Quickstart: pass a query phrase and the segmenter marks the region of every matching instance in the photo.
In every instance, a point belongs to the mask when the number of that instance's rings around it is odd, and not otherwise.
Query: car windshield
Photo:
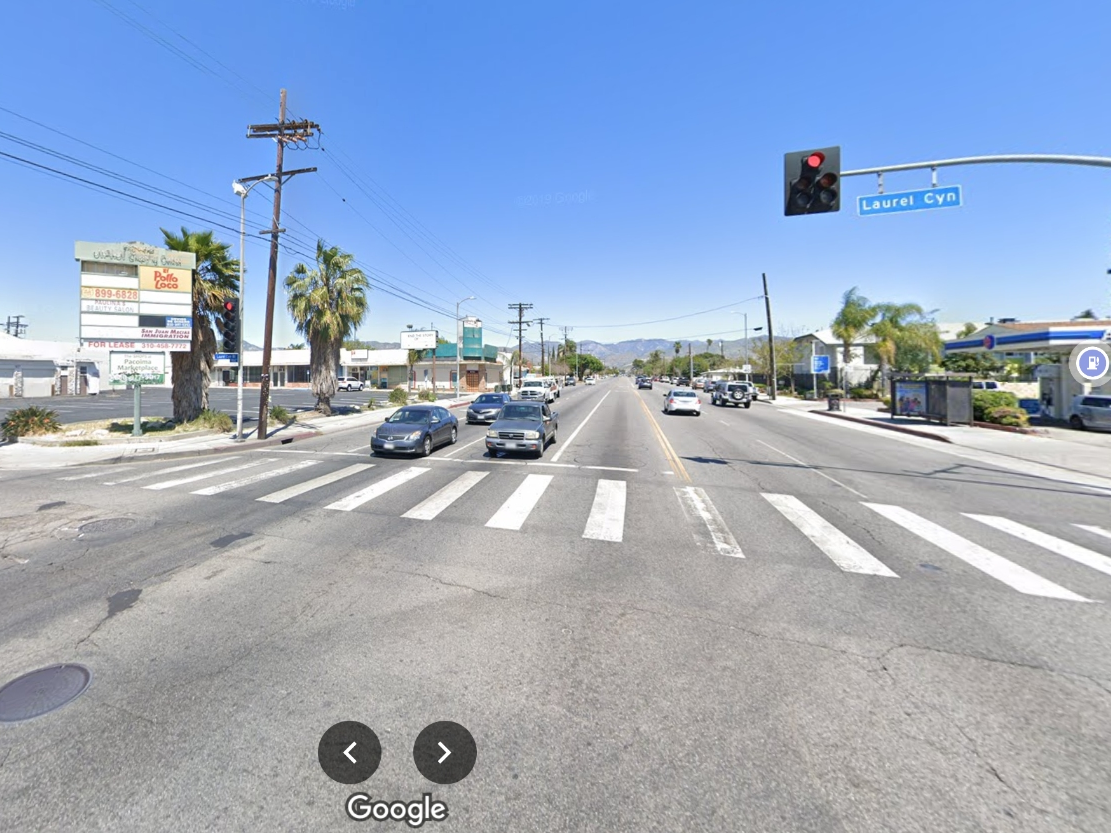
[[[540,419],[541,413],[540,408],[526,405],[519,405],[511,404],[504,407],[501,413],[501,418],[506,419],[530,419],[535,420]]]
[[[503,399],[501,395],[493,394],[482,394],[475,400],[474,404],[478,405],[489,404],[493,405],[502,403]]]
[[[672,391],[672,397],[681,398],[689,398],[694,397],[697,395],[692,391]]]
[[[523,387],[542,387],[545,383],[539,380],[528,380],[524,382]]]
[[[427,410],[403,408],[390,416],[387,422],[392,423],[423,424],[429,423],[431,418],[431,412]]]

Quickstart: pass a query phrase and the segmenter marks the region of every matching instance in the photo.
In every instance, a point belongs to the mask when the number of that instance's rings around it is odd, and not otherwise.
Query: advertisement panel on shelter
[[[900,415],[913,416],[925,416],[927,401],[926,383],[920,381],[916,382],[908,381],[895,381],[895,413]]]

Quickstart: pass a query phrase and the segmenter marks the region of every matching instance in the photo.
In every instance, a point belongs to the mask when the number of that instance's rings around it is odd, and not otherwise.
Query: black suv
[[[748,383],[736,381],[719,381],[712,392],[711,397],[712,404],[718,406],[731,405],[735,407],[743,406],[747,409],[751,407],[751,395]]]

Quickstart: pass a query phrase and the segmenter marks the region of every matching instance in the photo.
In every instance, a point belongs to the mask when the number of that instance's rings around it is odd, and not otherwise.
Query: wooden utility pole
[[[539,318],[534,320],[534,322],[540,324],[540,336],[541,354],[540,369],[541,375],[544,375],[545,358],[546,354],[546,348],[543,335],[543,324],[551,318]]]
[[[777,376],[777,368],[775,350],[775,345],[772,326],[772,315],[766,273],[762,273],[764,300],[765,300],[769,350],[770,381],[768,387],[769,395],[772,400],[776,400]]]
[[[510,321],[509,324],[517,328],[518,340],[518,381],[523,375],[523,332],[525,327],[532,323],[524,321],[523,316],[524,311],[533,307],[532,303],[517,303],[507,305],[510,310],[516,309],[518,316],[516,321]],[[511,372],[511,386],[513,381]]]
[[[291,122],[286,120],[286,89],[281,89],[280,94],[279,121],[275,124],[249,125],[247,138],[275,139],[277,145],[276,166],[274,174],[274,194],[272,228],[261,232],[271,236],[265,317],[265,323],[260,392],[260,405],[256,439],[265,439],[267,435],[268,405],[270,386],[270,366],[272,350],[274,309],[279,241],[279,234],[285,231],[280,226],[281,196],[284,179],[297,174],[316,171],[316,167],[289,171],[283,170],[285,144],[289,143],[302,142],[312,137],[314,130],[319,130],[320,125],[307,120]]]

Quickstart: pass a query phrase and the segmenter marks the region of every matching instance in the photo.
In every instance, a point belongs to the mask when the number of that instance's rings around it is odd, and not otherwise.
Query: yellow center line
[[[671,445],[663,433],[661,428],[642,397],[637,397],[643,409],[674,473],[687,483],[691,483],[691,478]]]

